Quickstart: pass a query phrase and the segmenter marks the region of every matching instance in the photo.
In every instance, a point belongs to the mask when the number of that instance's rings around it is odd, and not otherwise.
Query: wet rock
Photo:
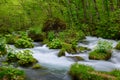
[[[77,48],[77,51],[82,53],[88,51],[92,50],[86,47],[80,46]]]
[[[83,61],[84,59],[82,57],[78,56],[67,56],[65,57],[76,62],[79,61]]]

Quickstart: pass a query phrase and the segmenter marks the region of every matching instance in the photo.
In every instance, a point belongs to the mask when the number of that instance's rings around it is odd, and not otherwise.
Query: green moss
[[[120,42],[118,42],[115,48],[119,50],[120,50]]]
[[[0,67],[0,80],[25,80],[25,75],[24,71],[10,67]]]
[[[98,51],[93,51],[89,53],[89,59],[100,60],[107,60],[111,58],[111,53],[101,53]]]
[[[62,43],[62,49],[63,49],[67,52],[73,54],[77,53],[76,48],[76,47],[71,44],[66,43]]]
[[[119,80],[120,78],[119,79],[120,73],[120,71],[116,71],[106,72],[95,71],[92,67],[89,66],[76,63],[72,65],[71,66],[69,73],[72,78],[72,80]]]
[[[112,43],[107,41],[99,41],[96,47],[95,46],[95,50],[93,50],[93,51],[89,53],[89,59],[103,60],[107,60],[111,58],[112,50]]]
[[[39,64],[34,64],[32,67],[32,69],[41,69],[43,67]]]
[[[65,49],[61,49],[58,54],[58,57],[65,56]]]
[[[80,46],[78,47],[77,48],[78,52],[81,52],[90,51],[90,49],[86,47]]]

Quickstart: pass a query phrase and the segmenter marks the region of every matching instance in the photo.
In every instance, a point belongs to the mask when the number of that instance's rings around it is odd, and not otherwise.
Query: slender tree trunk
[[[94,6],[96,11],[96,15],[99,21],[100,17],[98,9],[96,2],[96,0],[92,0],[94,1]]]
[[[81,0],[83,8],[84,17],[84,21],[86,24],[87,19],[87,15],[86,11],[85,0]]]
[[[120,8],[120,0],[117,0],[117,8]]]
[[[114,7],[113,0],[109,0],[110,2],[110,10],[113,11],[114,11]]]

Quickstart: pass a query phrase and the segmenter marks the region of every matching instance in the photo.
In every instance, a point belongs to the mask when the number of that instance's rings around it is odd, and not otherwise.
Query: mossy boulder
[[[98,60],[107,60],[111,58],[112,53],[102,53],[98,51],[95,50],[95,51],[90,52],[89,55],[89,59]]]
[[[100,60],[107,60],[111,58],[112,52],[113,46],[112,48],[112,43],[107,41],[102,40],[104,41],[101,40],[99,41],[98,42],[98,43],[94,50],[89,53],[89,59]]]
[[[66,58],[71,59],[76,62],[85,60],[81,57],[79,56],[66,56]]]
[[[43,68],[40,64],[36,63],[38,64],[34,64],[32,67],[32,69],[39,69]]]
[[[116,46],[115,49],[116,49],[120,50],[120,41],[119,41]]]
[[[62,20],[58,18],[50,18],[46,20],[43,27],[42,31],[45,32],[52,31],[50,30],[57,32],[64,30],[67,28],[66,22],[65,22]]]
[[[25,80],[25,75],[24,71],[11,67],[0,67],[0,80]]]
[[[67,52],[71,54],[76,54],[77,53],[76,46],[74,46],[71,44],[66,43],[62,43],[62,49],[63,49]]]
[[[92,49],[86,48],[88,47],[78,46],[77,49],[77,51],[82,53],[83,52],[90,51]]]
[[[10,62],[17,62],[18,64],[19,65],[25,67],[31,66],[36,63],[37,63],[37,60],[32,56],[32,52],[29,50],[24,50],[20,51],[16,53],[9,53],[7,56],[7,61]]]
[[[58,58],[59,57],[65,56],[65,51],[66,53],[65,49],[61,49],[58,54]]]
[[[19,51],[16,55],[16,56],[18,59],[18,63],[20,66],[24,66],[27,67],[25,66],[30,66],[37,62],[37,60],[32,56],[32,52],[28,50],[23,50],[25,51]]]
[[[36,42],[38,42],[43,41],[46,36],[44,32],[41,31],[41,28],[36,28],[38,29],[31,28],[28,33],[28,37],[29,37]]]
[[[69,71],[70,77],[71,75],[72,80],[119,80],[120,78],[119,76],[120,72],[120,71],[116,70],[118,71],[104,72],[96,71],[91,67],[86,65],[75,63],[76,64],[72,64],[70,70]]]

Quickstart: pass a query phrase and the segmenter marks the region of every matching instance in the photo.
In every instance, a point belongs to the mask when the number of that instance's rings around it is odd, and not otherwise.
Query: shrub
[[[6,60],[9,62],[13,62],[18,61],[18,58],[16,57],[16,53],[14,49],[8,47],[7,58]]]
[[[16,56],[18,60],[18,64],[21,66],[29,66],[37,62],[37,60],[32,56],[32,52],[29,50],[25,50],[23,51],[19,51],[16,55]]]
[[[52,31],[48,32],[48,33],[47,37],[48,35],[48,40],[51,41],[55,38],[55,33]]]
[[[60,49],[62,46],[62,44],[60,40],[58,39],[53,39],[52,41],[48,43],[48,47],[51,49]]]
[[[0,38],[0,56],[3,55],[5,55],[7,52],[6,43],[5,38]]]
[[[43,26],[43,27],[42,31],[47,32],[52,30],[53,31],[57,31],[55,32],[61,31],[66,29],[67,27],[66,23],[62,20],[58,18],[50,18],[46,20]]]
[[[45,34],[43,33],[41,29],[42,29],[41,26],[34,26],[36,27],[31,27],[28,32],[28,36],[35,41],[43,41],[44,37],[45,39]]]
[[[93,59],[102,60],[107,60],[111,57],[112,49],[112,43],[107,41],[100,41],[102,40],[98,41],[98,43],[96,47],[95,46],[95,50],[93,50],[93,51],[89,53],[89,59]]]
[[[77,42],[80,40],[85,38],[85,36],[83,32],[81,30],[79,31],[71,29],[61,32],[59,32],[58,37],[65,42],[68,43],[77,45]]]
[[[104,53],[110,53],[113,47],[112,48],[112,43],[105,40],[99,40],[97,45],[95,49],[96,50],[99,52]]]
[[[20,48],[33,48],[34,47],[33,42],[31,38],[24,37],[19,39],[15,42],[15,47]]]
[[[21,50],[23,51],[15,52],[9,52],[7,56],[7,61],[10,62],[18,62],[18,65],[28,67],[26,66],[30,66],[37,62],[37,60],[32,56],[32,52],[29,50]]]
[[[16,69],[12,67],[0,67],[0,80],[25,80],[25,75],[24,71],[17,69]]]

